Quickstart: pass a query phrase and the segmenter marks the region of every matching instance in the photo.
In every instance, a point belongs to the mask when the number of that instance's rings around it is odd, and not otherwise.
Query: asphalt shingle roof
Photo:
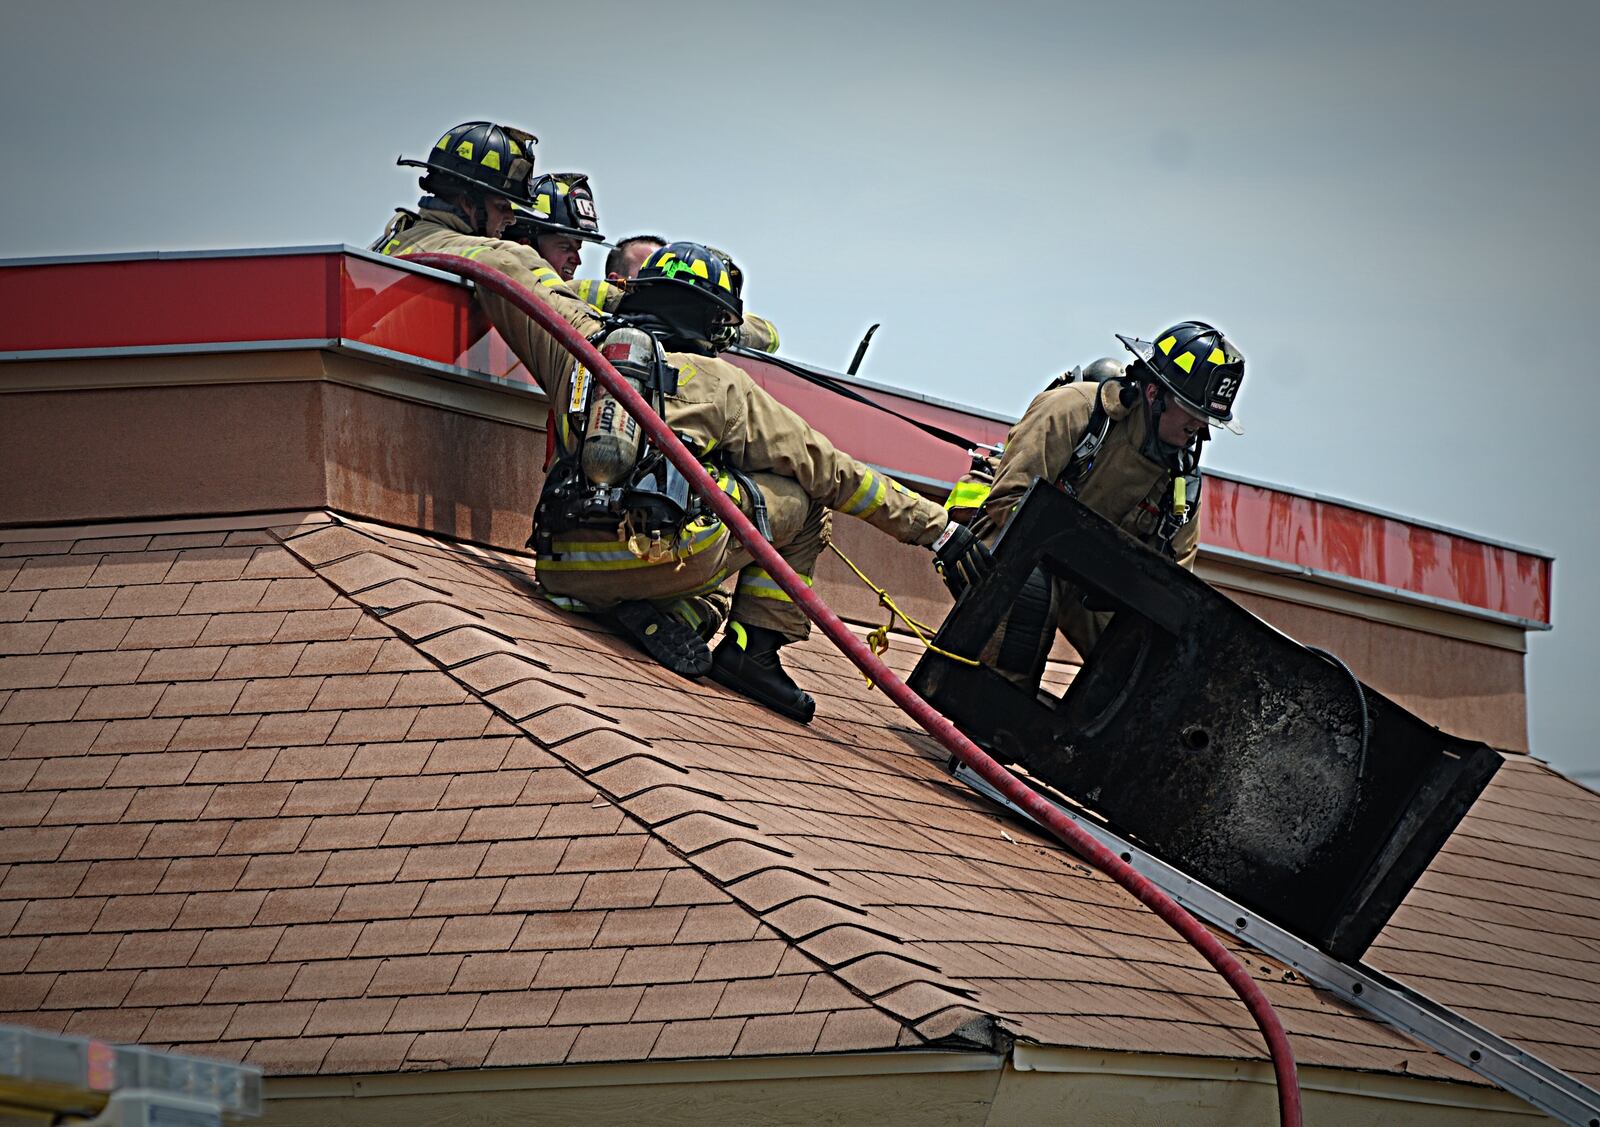
[[[803,729],[722,690],[672,677],[600,626],[533,599],[528,558],[324,514],[149,526],[112,537],[96,529],[0,531],[0,1019],[248,1059],[280,1072],[303,1073],[997,1044],[1005,1035],[1058,1045],[1249,1058],[1265,1055],[1248,1014],[1201,958],[1114,884],[948,779],[940,752],[823,641],[796,646],[792,668],[819,703],[817,722]],[[1381,938],[1368,960],[1592,1083],[1600,1069],[1600,798],[1529,760],[1510,762]],[[1466,1071],[1312,988],[1272,961],[1245,951],[1306,1063],[1472,1080]],[[903,670],[914,656],[899,642],[890,656]]]

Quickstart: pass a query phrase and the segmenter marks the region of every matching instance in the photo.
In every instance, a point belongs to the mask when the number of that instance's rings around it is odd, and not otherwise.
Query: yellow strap
[[[976,481],[957,481],[944,506],[947,510],[961,508],[981,508],[992,491],[992,486]]]
[[[981,665],[979,661],[948,651],[933,644],[927,635],[936,631],[914,619],[899,608],[887,591],[877,585],[830,540],[827,545],[861,581],[876,593],[880,604],[890,612],[889,622],[869,633],[866,640],[873,653],[880,656],[888,650],[888,634],[896,618],[904,621],[911,631],[926,649],[950,660],[973,667]],[[866,677],[868,684],[873,685],[872,678]]]

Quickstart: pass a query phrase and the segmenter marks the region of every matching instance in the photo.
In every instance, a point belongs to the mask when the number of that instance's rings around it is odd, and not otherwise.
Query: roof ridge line
[[[643,830],[817,966],[818,970],[873,1008],[883,1012],[924,1045],[949,1041],[965,1029],[970,1032],[963,1042],[992,1048],[1005,1033],[1000,1016],[974,1008],[975,987],[941,970],[931,970],[923,959],[900,953],[909,945],[903,937],[892,938],[894,950],[875,951],[919,972],[903,976],[875,991],[843,974],[822,955],[806,948],[809,940],[796,938],[797,924],[774,919],[802,900],[814,899],[837,910],[865,917],[864,910],[808,892],[776,899],[762,910],[750,894],[742,894],[732,887],[757,882],[768,888],[776,872],[826,885],[824,881],[793,867],[773,866],[721,876],[705,864],[703,850],[691,857],[656,829],[692,811],[681,810],[654,822],[628,805],[629,800],[669,788],[658,784],[631,792],[629,799],[597,776],[635,757],[687,776],[694,773],[636,749],[585,768],[564,748],[617,736],[640,749],[653,750],[653,744],[622,729],[619,721],[586,705],[575,705],[615,727],[596,726],[552,740],[531,729],[526,722],[577,702],[562,702],[517,717],[495,698],[501,690],[485,691],[454,673],[472,660],[446,665],[424,646],[463,627],[476,626],[505,643],[507,648],[476,655],[485,658],[495,651],[522,658],[522,643],[508,639],[506,632],[489,625],[489,618],[464,607],[430,601],[411,605],[439,605],[477,620],[417,633],[392,620],[412,607],[376,613],[370,596],[387,584],[381,582],[354,592],[323,571],[360,553],[348,552],[317,559],[305,551],[315,537],[346,532],[372,540],[381,547],[362,549],[388,561],[387,545],[369,531],[338,521],[311,534],[278,541],[326,583],[407,642],[417,652],[476,699],[531,738]],[[722,805],[722,796],[677,782],[674,787]],[[847,919],[804,930],[808,938],[823,934]],[[879,999],[891,995],[907,995],[900,1005],[888,1005]],[[760,847],[748,835],[738,843]],[[859,954],[846,960],[853,965],[863,961]],[[870,934],[889,939],[879,928]]]

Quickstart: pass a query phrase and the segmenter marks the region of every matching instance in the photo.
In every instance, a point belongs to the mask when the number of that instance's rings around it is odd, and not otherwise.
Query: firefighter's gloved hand
[[[934,564],[952,595],[958,599],[967,588],[985,579],[994,569],[993,557],[987,546],[964,525],[951,520],[932,546],[935,557]]]

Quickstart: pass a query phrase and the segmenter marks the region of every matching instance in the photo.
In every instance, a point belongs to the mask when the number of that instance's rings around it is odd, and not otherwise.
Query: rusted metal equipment
[[[1488,746],[1447,735],[1366,686],[1334,659],[1300,645],[1124,533],[1065,493],[1036,482],[997,545],[995,575],[964,595],[936,637],[939,648],[975,657],[995,632],[1035,567],[1064,578],[1117,613],[1061,700],[1025,692],[993,671],[926,654],[909,681],[915,690],[998,758],[1018,764],[1160,858],[1342,960],[1358,959],[1497,770],[1501,757]]]

